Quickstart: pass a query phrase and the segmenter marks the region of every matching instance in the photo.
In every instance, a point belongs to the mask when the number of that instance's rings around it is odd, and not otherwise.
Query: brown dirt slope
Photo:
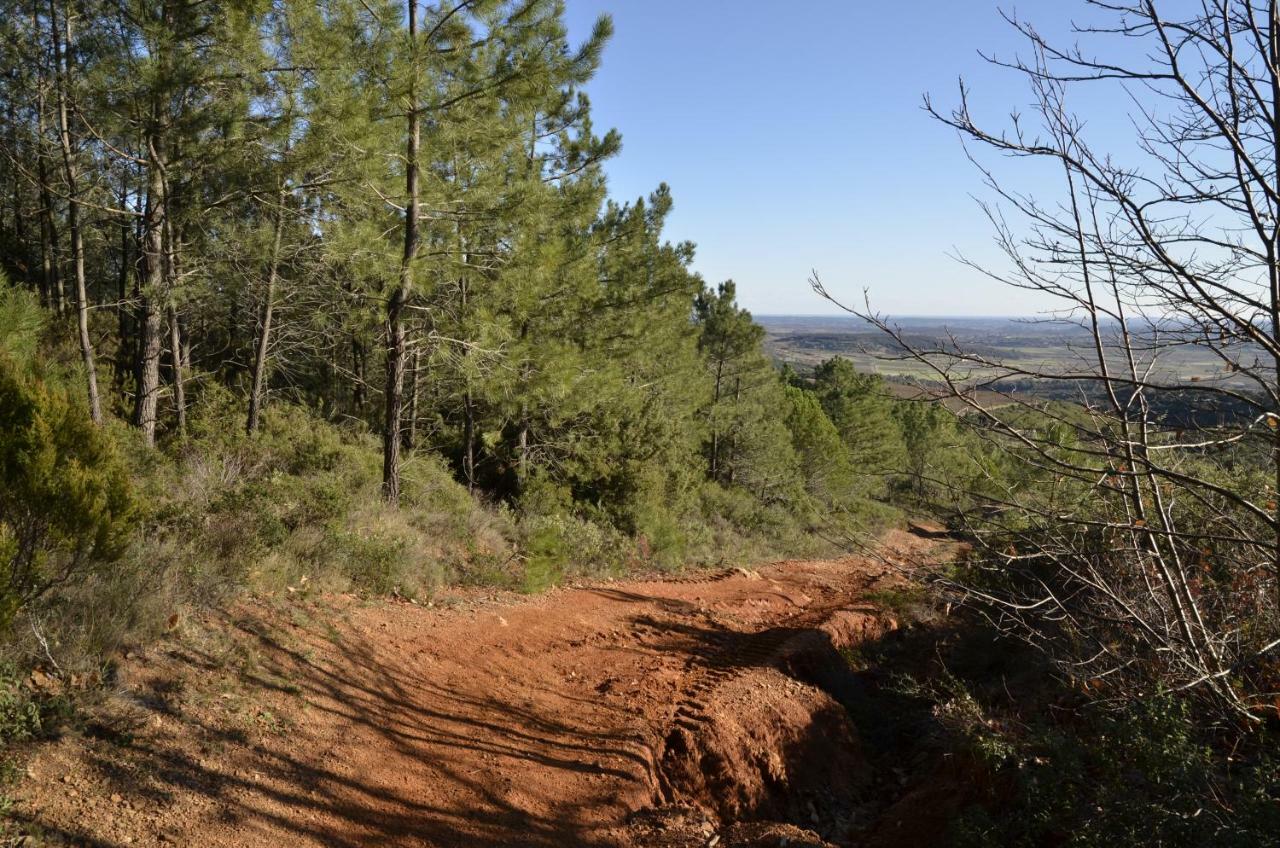
[[[123,661],[118,691],[86,728],[36,750],[19,791],[15,816],[32,844],[258,846],[437,846],[822,845],[848,837],[869,775],[854,727],[821,682],[840,649],[895,625],[860,598],[899,579],[875,559],[850,559],[777,563],[754,571],[735,569],[704,579],[610,583],[557,590],[531,600],[462,596],[430,609],[407,603],[363,604],[353,599],[314,599],[271,608],[259,605],[184,625],[181,637]],[[889,557],[908,557],[935,543],[898,532],[886,540]]]

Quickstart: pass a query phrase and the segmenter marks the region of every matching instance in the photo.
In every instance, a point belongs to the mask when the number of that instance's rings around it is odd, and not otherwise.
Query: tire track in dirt
[[[817,602],[806,598],[803,610],[774,618],[767,628],[742,631],[722,629],[711,632],[689,659],[690,671],[657,750],[658,775],[657,809],[693,804],[705,814],[731,826],[736,819],[772,818],[791,823],[817,824],[825,818],[824,833],[838,839],[849,834],[854,797],[865,785],[865,766],[856,732],[843,709],[823,690],[831,675],[818,670],[824,667],[846,680],[853,676],[837,651],[861,639],[879,635],[886,629],[874,609],[848,620],[850,608],[884,573],[859,575],[856,586],[825,592],[828,597]],[[790,699],[805,701],[808,712],[797,716],[770,704],[768,696],[754,698],[760,721],[741,726],[723,706],[730,701],[741,703],[744,692],[775,689],[779,678],[778,671],[794,689]],[[819,754],[826,768],[813,769],[819,779],[793,781],[790,774],[808,770],[804,761],[815,759],[811,746],[815,736],[832,748]],[[700,845],[696,829],[687,845]],[[818,793],[826,794],[825,802],[813,803]],[[762,836],[760,844],[776,844]],[[828,791],[837,783],[844,789]],[[852,784],[842,779],[857,776]],[[662,844],[683,845],[677,840]]]

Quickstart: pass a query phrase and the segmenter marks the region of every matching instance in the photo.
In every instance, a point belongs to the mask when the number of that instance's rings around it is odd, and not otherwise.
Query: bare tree
[[[1197,695],[1246,725],[1272,710],[1280,683],[1280,512],[1280,151],[1280,5],[1274,0],[1205,0],[1184,14],[1167,14],[1153,2],[1082,1],[1101,22],[1075,28],[1084,45],[1118,45],[1115,57],[1055,46],[1031,25],[1011,15],[1005,18],[1027,40],[1026,58],[991,61],[1026,77],[1035,95],[1037,127],[1015,113],[1004,129],[993,129],[974,118],[963,81],[957,108],[944,113],[926,97],[926,110],[959,133],[999,202],[983,205],[1009,263],[1005,269],[978,268],[999,281],[1044,295],[1057,305],[1043,319],[1076,327],[1086,343],[1065,361],[1041,366],[965,349],[952,338],[924,345],[868,305],[847,308],[888,334],[902,355],[928,368],[942,392],[962,402],[974,431],[1020,462],[1019,481],[993,480],[955,519],[976,542],[979,579],[950,582],[1051,653],[1083,687],[1131,695],[1156,685]],[[1137,147],[1131,165],[1091,147],[1085,123],[1068,108],[1068,96],[1082,86],[1118,86],[1131,100]],[[1052,205],[1009,187],[979,158],[980,151],[1050,163],[1061,175],[1061,196]],[[1074,393],[1074,404],[1047,403],[1007,389],[1011,381],[1029,381]],[[1177,372],[1189,351],[1213,358],[1217,371],[1190,381]],[[811,281],[818,293],[831,298],[816,273]]]

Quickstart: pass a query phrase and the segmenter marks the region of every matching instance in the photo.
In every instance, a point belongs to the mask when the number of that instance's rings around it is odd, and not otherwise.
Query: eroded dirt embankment
[[[894,627],[892,617],[868,604],[866,596],[901,579],[877,559],[777,563],[757,571],[733,570],[701,580],[612,583],[561,590],[520,602],[471,595],[428,609],[410,604],[361,605],[353,600],[300,602],[281,609],[250,608],[187,626],[183,637],[123,662],[119,692],[88,727],[38,751],[20,790],[16,819],[54,844],[264,846],[647,846],[824,845],[866,832],[882,776],[875,773],[846,707],[858,684],[839,652]],[[889,559],[919,558],[939,542],[893,533],[884,546]]]

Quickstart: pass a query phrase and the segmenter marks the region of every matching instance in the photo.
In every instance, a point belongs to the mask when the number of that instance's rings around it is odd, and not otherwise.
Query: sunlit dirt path
[[[718,828],[727,813],[761,814],[775,783],[798,778],[764,749],[770,739],[792,745],[832,703],[822,691],[785,673],[787,646],[843,617],[841,640],[893,625],[863,599],[870,590],[897,580],[881,559],[856,558],[778,563],[755,570],[733,569],[702,579],[618,582],[558,590],[533,599],[500,602],[473,598],[449,608],[315,600],[279,610],[249,607],[191,628],[194,634],[125,661],[116,719],[97,722],[38,753],[19,792],[18,818],[50,840],[92,845],[325,846],[597,846],[657,844],[637,836],[634,813],[667,804],[700,807]],[[746,716],[797,724],[799,731],[746,730],[743,762],[717,748],[724,775],[687,776],[707,755],[689,752]],[[896,532],[884,544],[888,559],[916,555],[933,543]],[[837,758],[827,782],[856,781],[857,765]],[[827,715],[818,744],[857,744],[828,739],[846,732]],[[735,776],[733,768],[766,773]]]

